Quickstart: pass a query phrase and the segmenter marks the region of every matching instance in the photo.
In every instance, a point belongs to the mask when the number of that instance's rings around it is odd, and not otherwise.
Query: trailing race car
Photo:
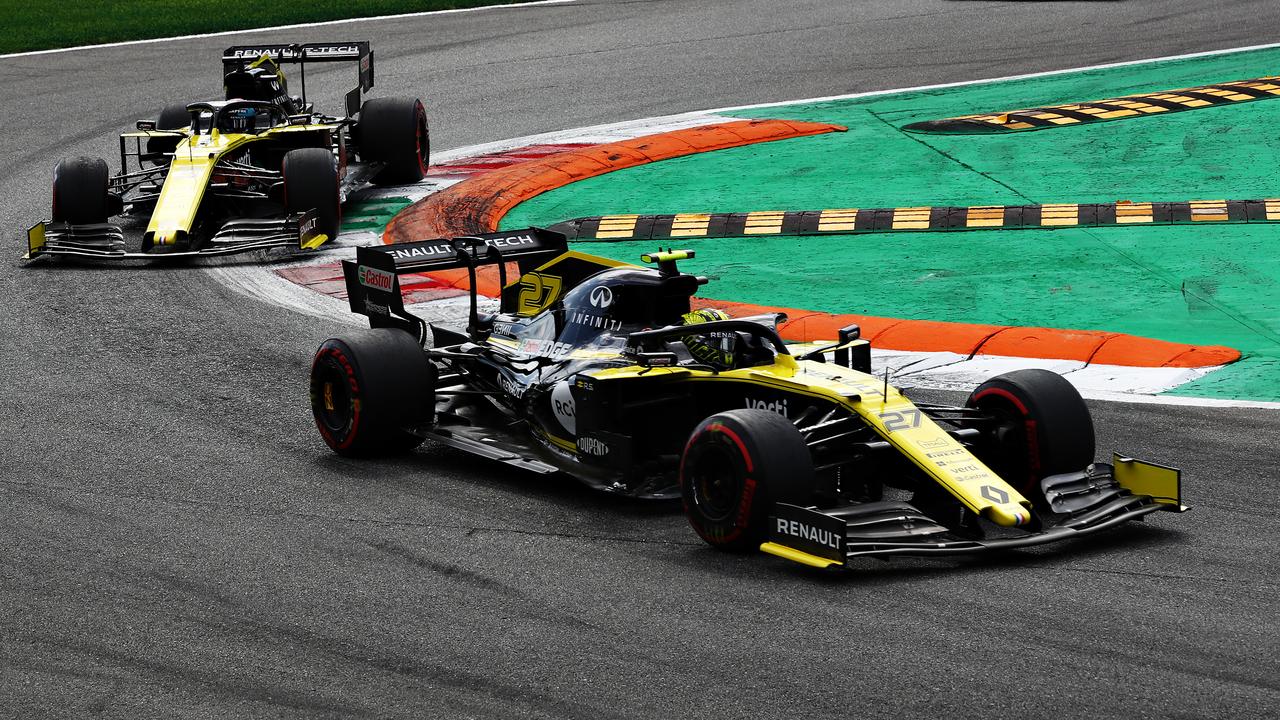
[[[310,379],[311,406],[324,441],[339,454],[356,456],[408,450],[427,438],[533,472],[565,472],[600,490],[645,498],[682,498],[688,520],[705,542],[725,550],[758,549],[814,567],[844,567],[852,557],[962,553],[1033,545],[1086,535],[1159,510],[1182,511],[1179,471],[1117,455],[1112,464],[1094,463],[1094,432],[1088,408],[1070,382],[1047,370],[1019,370],[984,381],[959,408],[914,403],[871,371],[869,344],[849,325],[831,345],[787,345],[776,333],[781,314],[732,319],[707,308],[691,313],[691,297],[706,279],[678,271],[677,261],[694,256],[690,251],[660,252],[642,257],[657,268],[637,267],[568,250],[563,235],[534,229],[362,249],[343,265],[351,309],[370,318],[371,330],[325,341],[314,356]],[[474,289],[466,328],[428,325],[404,308],[397,276],[407,272],[467,267],[474,287],[480,265],[496,265],[503,290],[497,314],[480,314]],[[521,277],[508,285],[505,267],[517,262]]]
[[[342,203],[349,189],[364,183],[412,183],[425,176],[429,150],[428,122],[421,100],[402,98],[361,99],[374,83],[373,54],[367,41],[294,45],[234,46],[223,52],[225,99],[168,106],[155,121],[138,121],[137,130],[120,135],[121,172],[110,176],[105,160],[85,157],[62,159],[54,169],[52,220],[29,229],[27,258],[58,256],[121,259],[215,255],[281,248],[311,251],[337,235]],[[305,69],[307,63],[351,61],[359,63],[357,87],[347,93],[344,117],[321,115],[306,98]],[[150,218],[141,237],[141,252],[127,252],[122,227],[108,222],[111,216],[148,214]],[[282,64],[299,65],[302,95],[290,96]]]

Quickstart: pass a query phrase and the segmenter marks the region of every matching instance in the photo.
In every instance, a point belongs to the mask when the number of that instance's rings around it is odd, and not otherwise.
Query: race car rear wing
[[[426,323],[405,309],[398,276],[411,273],[467,268],[469,276],[470,298],[469,333],[475,334],[479,328],[477,304],[476,267],[496,264],[499,274],[499,288],[507,285],[507,262],[516,262],[522,275],[567,251],[566,235],[539,228],[528,229],[401,244],[357,247],[356,261],[343,261],[344,275],[351,311],[369,317],[371,327],[390,327],[404,330],[424,342],[426,335]]]
[[[222,57],[224,75],[235,70],[244,69],[265,55],[277,64],[288,63],[299,65],[299,78],[302,101],[306,102],[305,67],[307,63],[326,62],[358,61],[358,86],[346,94],[345,104],[348,118],[360,110],[362,93],[371,90],[374,84],[374,71],[373,52],[368,41],[348,41],[299,44],[271,44],[232,46],[225,50]]]

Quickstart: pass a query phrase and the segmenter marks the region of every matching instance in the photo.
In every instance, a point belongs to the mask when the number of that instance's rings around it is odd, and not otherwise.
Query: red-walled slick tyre
[[[338,454],[346,456],[370,456],[403,452],[418,446],[423,439],[405,428],[427,424],[433,418],[435,369],[412,336],[398,329],[374,329],[345,337],[327,339],[315,353],[310,376],[310,399],[316,426],[327,445]]]
[[[710,416],[696,427],[685,447],[680,466],[680,483],[686,516],[699,536],[716,548],[729,551],[745,551],[757,548],[764,539],[768,514],[774,503],[808,504],[814,488],[814,475],[810,453],[802,435],[788,419],[774,412],[754,409],[736,409]]]
[[[1038,482],[1046,476],[1082,470],[1094,461],[1095,437],[1091,415],[1083,399],[1073,385],[1059,374],[1043,369],[1027,369],[1010,372],[991,378],[977,387],[967,400],[966,406],[988,412],[995,421],[978,453],[989,466],[1033,502],[1043,503]]]

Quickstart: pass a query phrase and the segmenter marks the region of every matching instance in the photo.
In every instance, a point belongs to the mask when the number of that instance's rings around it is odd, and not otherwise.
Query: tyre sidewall
[[[327,148],[302,148],[293,150],[285,154],[282,164],[282,172],[284,183],[284,202],[286,213],[303,212],[314,209],[317,215],[318,230],[328,236],[330,241],[337,237],[341,220],[341,212],[337,173],[334,156]]]
[[[190,124],[190,114],[185,104],[174,104],[164,107],[161,111],[156,122],[156,130],[179,130],[188,128]],[[173,152],[180,142],[180,138],[162,137],[147,140],[147,153]],[[163,164],[167,161],[160,161],[156,164]]]
[[[329,339],[322,344],[315,354],[311,370],[310,393],[313,415],[317,428],[328,446],[340,454],[349,452],[362,430],[363,388],[353,352],[343,340]],[[321,409],[335,403],[336,412],[346,411],[345,423],[328,422],[322,417]],[[329,383],[341,384],[340,388],[326,390],[325,385]]]
[[[310,400],[316,427],[328,446],[340,454],[357,456],[401,451],[417,445],[422,440],[403,428],[430,422],[434,408],[435,369],[412,337],[397,329],[377,329],[344,338],[332,338],[321,344],[313,359],[310,381]],[[324,418],[326,397],[324,385],[328,382],[341,383],[346,392],[332,391],[331,398],[345,400],[345,422],[331,423]]]
[[[108,192],[109,170],[104,159],[90,157],[77,157],[62,159],[55,167],[53,178],[52,219],[56,222],[67,222],[74,225],[105,223],[109,216],[109,201]]]
[[[1020,370],[995,377],[981,384],[969,397],[966,406],[980,409],[1015,423],[1019,430],[1015,441],[1001,445],[993,443],[994,463],[1003,467],[1004,472],[1016,476],[1005,478],[1026,495],[1038,497],[1038,480],[1051,475],[1081,470],[1094,460],[1095,443],[1092,419],[1087,407],[1076,389],[1058,374],[1045,370]]]
[[[698,425],[691,435],[681,459],[679,476],[686,517],[699,536],[714,547],[732,551],[755,549],[764,539],[768,514],[776,502],[806,504],[813,492],[812,462],[803,438],[788,420],[771,412],[755,410],[734,410],[711,416]],[[706,502],[707,493],[700,488],[699,462],[724,462],[734,474],[730,499],[717,502]]]
[[[423,104],[416,98],[376,98],[368,101],[362,106],[359,123],[359,150],[362,161],[385,163],[385,167],[373,180],[379,184],[405,184],[420,181],[426,174],[430,149],[429,126]]]

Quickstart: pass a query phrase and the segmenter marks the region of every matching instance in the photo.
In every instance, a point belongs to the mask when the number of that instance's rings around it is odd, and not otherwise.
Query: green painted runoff
[[[786,118],[845,124],[848,132],[743,147],[650,164],[578,182],[523,203],[504,219],[503,228],[552,224],[569,218],[615,213],[731,212],[867,207],[1280,198],[1276,169],[1280,164],[1280,98],[1171,114],[1023,133],[981,136],[907,134],[898,128],[918,120],[1111,97],[1275,74],[1280,66],[1280,48],[1086,71],[1053,76],[736,112],[733,116]],[[1228,345],[1243,351],[1245,360],[1173,392],[1198,396],[1280,400],[1280,254],[1273,252],[1280,226],[1197,225],[693,240],[682,242],[701,251],[693,269],[719,277],[711,292],[720,298],[836,312],[952,321],[1107,330],[1187,343]],[[591,244],[592,251],[632,262],[650,243]]]

